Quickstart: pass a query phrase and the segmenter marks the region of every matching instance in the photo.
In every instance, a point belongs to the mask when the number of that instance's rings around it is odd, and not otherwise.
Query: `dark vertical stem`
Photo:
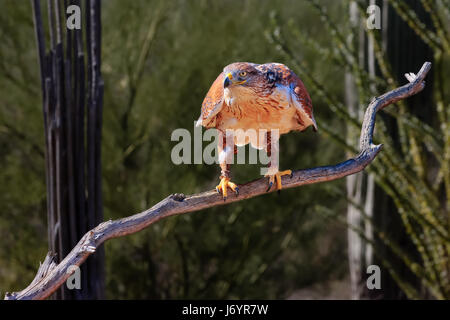
[[[70,243],[77,243],[76,219],[75,204],[75,197],[74,164],[74,153],[73,120],[74,116],[73,107],[73,101],[71,95],[71,64],[71,60],[66,60],[65,64],[66,68],[65,67],[66,103],[67,107],[66,114],[66,126],[67,132],[66,136],[67,152],[67,184],[68,188],[69,210],[69,229]]]
[[[54,17],[54,9],[53,4],[51,0],[47,0],[48,16],[49,35],[50,39],[50,47],[52,50],[55,46],[56,45],[55,41],[54,32],[55,28]]]
[[[30,0],[32,4],[41,80],[46,150],[46,167],[48,228],[49,250],[58,254],[58,259],[62,259],[85,233],[103,220],[101,188],[101,140],[103,89],[103,83],[100,72],[101,32],[100,1],[85,0],[85,18],[81,29],[71,30],[66,29],[67,9],[68,5],[76,5],[81,8],[81,0],[47,0],[49,37],[50,41],[49,51],[46,56],[45,39],[39,0]],[[81,270],[82,290],[69,290],[64,286],[56,292],[54,298],[76,299],[103,298],[104,278],[104,252],[102,246]],[[85,30],[86,49],[84,47],[82,29]],[[84,49],[88,52],[86,65]]]
[[[68,191],[69,202],[70,240],[71,244],[76,243],[78,237],[76,221],[77,220],[75,200],[75,196],[76,192],[75,187],[75,155],[76,151],[75,140],[75,132],[74,128],[75,122],[75,114],[74,99],[72,79],[74,72],[73,70],[74,64],[73,60],[75,48],[75,41],[73,37],[73,30],[66,30],[66,49],[65,72],[66,112],[66,124],[67,132],[66,136],[67,150],[67,169]],[[68,5],[68,1],[64,0],[66,9]]]
[[[74,155],[75,161],[76,200],[77,224],[77,238],[79,239],[88,231],[86,217],[85,179],[85,136],[84,132],[85,128],[85,105],[86,101],[85,96],[85,65],[84,61],[85,57],[83,49],[82,29],[76,29],[74,32],[74,55],[75,59],[74,64],[74,88],[75,96],[74,100],[75,114],[74,122],[75,138],[74,142],[76,151]],[[83,276],[81,280],[82,288],[88,288],[88,276]],[[88,275],[87,265],[83,264],[81,268],[81,274]],[[70,2],[82,8],[81,1],[76,0]]]
[[[48,130],[48,95],[49,97],[48,87],[46,84],[46,68],[45,45],[45,40],[43,30],[43,26],[41,10],[39,0],[31,0],[33,14],[33,18],[38,56],[38,61],[40,70],[40,74],[42,98],[43,117],[44,125],[45,149],[46,175],[47,208],[47,220],[51,227],[50,221],[52,221],[52,212],[50,208],[52,207],[51,203],[52,201],[50,196],[51,192],[50,188],[51,180],[49,162],[50,155],[49,154],[49,148],[50,146]],[[49,248],[51,248],[51,240],[53,237],[52,228],[48,226],[48,234]]]
[[[94,202],[94,183],[93,179],[95,167],[94,166],[94,158],[93,160],[94,153],[92,140],[94,139],[93,130],[93,118],[94,114],[93,110],[92,79],[92,54],[91,49],[92,45],[91,16],[91,0],[86,0],[85,15],[86,13],[86,31],[85,35],[86,41],[87,63],[87,115],[87,136],[86,171],[87,169],[86,176],[87,200],[86,206],[87,208],[86,215],[87,213],[87,230],[91,229],[94,225],[95,221]],[[95,257],[91,257],[87,262],[87,270],[89,275],[88,284],[90,292],[92,292],[95,285],[95,279],[91,276],[97,273],[95,266]]]
[[[64,52],[62,40],[59,2],[54,0],[53,12],[54,16],[54,36],[56,41],[54,61],[54,79],[56,103],[55,109],[56,141],[56,173],[57,195],[57,212],[60,232],[59,233],[59,239],[60,253],[59,262],[68,253],[71,247],[70,240],[70,235],[68,209],[68,194],[67,171],[67,158],[68,156],[66,138],[67,104],[65,93],[65,75]],[[71,294],[63,287],[61,291],[63,299]]]
[[[66,28],[66,59],[70,61],[71,62],[71,66],[69,67],[73,68],[74,66],[74,57],[75,47],[74,49],[75,41],[73,33],[74,35],[74,30],[70,30]],[[65,22],[70,17],[67,13],[67,7],[72,4],[68,0],[64,0],[64,6],[65,12],[63,12],[66,19]],[[63,22],[63,26],[65,25]]]
[[[97,100],[96,131],[95,147],[96,151],[96,162],[95,166],[96,170],[96,175],[95,179],[96,183],[95,190],[96,188],[96,219],[95,224],[97,225],[104,220],[103,213],[102,184],[101,150],[102,124],[103,105],[104,85],[101,73],[101,27],[102,29],[101,20],[101,0],[96,1],[96,19],[97,23],[96,28],[96,40],[95,38],[96,48],[97,63],[96,67],[98,76],[98,91],[96,96]],[[103,298],[105,281],[104,277],[105,273],[104,258],[104,247],[102,246],[98,251],[99,258],[97,260],[97,265],[98,275],[96,292],[99,298]]]
[[[54,17],[54,10],[52,0],[47,0],[47,4],[49,33],[49,46],[50,50],[48,55],[47,64],[48,70],[47,74],[50,81],[45,81],[48,86],[48,125],[49,123],[48,131],[50,144],[49,148],[49,152],[51,156],[49,159],[49,166],[51,185],[51,192],[50,197],[52,204],[51,212],[52,218],[49,226],[52,230],[51,247],[54,252],[58,254],[56,259],[58,259],[62,256],[61,229],[59,203],[60,202],[58,180],[59,175],[58,164],[59,152],[58,141],[56,107],[55,109],[56,96],[55,89],[56,83],[55,71],[56,67],[55,58],[55,47],[56,45],[54,33],[55,28]],[[61,289],[53,296],[57,299],[63,298]]]
[[[95,150],[96,148],[95,167],[96,172],[95,179],[96,198],[95,202],[96,210],[95,224],[98,225],[104,220],[103,215],[102,188],[102,180],[101,157],[101,139],[102,117],[103,101],[104,85],[103,80],[100,79],[98,86],[97,102],[96,131]],[[105,275],[104,254],[104,245],[97,249],[97,260],[96,258],[97,265],[96,294],[97,298],[104,299],[104,292],[105,281],[104,277]]]
[[[43,26],[41,10],[39,0],[33,0],[31,1],[33,12],[33,17],[35,33],[37,49],[38,53],[38,59],[40,70],[41,89],[43,94],[42,98],[44,104],[45,96],[45,72],[46,68],[45,59],[45,40],[43,32]]]
[[[46,95],[45,112],[47,115],[47,130],[48,152],[49,187],[50,191],[48,197],[50,204],[48,209],[50,214],[49,224],[48,227],[50,231],[49,246],[50,251],[56,253],[60,253],[60,246],[59,242],[60,232],[60,226],[58,218],[57,209],[58,205],[57,201],[56,168],[56,150],[55,127],[55,99],[54,76],[54,66],[53,62],[54,58],[54,53],[51,49],[46,58],[46,70],[45,89]],[[61,296],[59,292],[54,296],[59,299]]]
[[[54,175],[53,160],[54,156],[53,151],[52,124],[52,116],[50,113],[51,103],[51,97],[52,93],[51,88],[52,83],[50,78],[46,76],[44,86],[46,98],[44,104],[44,114],[49,116],[44,117],[46,142],[46,149],[47,189],[47,198],[48,238],[48,243],[49,251],[56,254],[56,238],[55,223],[56,225],[55,216],[55,200],[54,181],[53,179]]]
[[[90,19],[88,59],[91,65],[90,70],[89,94],[90,100],[88,115],[88,174],[89,178],[88,189],[89,194],[88,203],[89,212],[90,229],[103,220],[101,190],[101,124],[103,85],[100,68],[101,64],[101,22],[100,1],[89,1],[89,21]],[[93,281],[93,289],[99,296],[103,289],[103,280],[101,276],[103,273],[103,248],[101,248],[93,262],[96,277]]]
[[[66,125],[67,163],[68,204],[69,226],[69,238],[71,246],[77,242],[78,236],[77,224],[78,216],[76,210],[76,180],[75,176],[76,170],[76,161],[75,154],[77,153],[75,139],[75,120],[76,116],[75,111],[75,95],[73,85],[73,78],[76,70],[74,70],[75,40],[73,35],[74,31],[66,28],[66,49],[65,72],[66,110]],[[69,0],[64,0],[64,9],[63,16],[68,20],[67,8],[69,5]],[[71,292],[73,297],[71,298],[81,299],[82,295],[80,291],[76,290]]]
[[[88,56],[88,104],[87,133],[88,137],[87,141],[88,145],[87,161],[88,195],[88,228],[91,229],[95,223],[95,183],[94,179],[95,175],[95,131],[96,101],[95,96],[97,84],[95,80],[95,75],[94,62],[96,58],[93,54],[92,47],[95,47],[94,43],[95,36],[93,37],[94,32],[91,21],[96,19],[93,15],[95,5],[95,1],[87,1],[87,6],[86,10],[87,30],[86,39]]]
[[[62,43],[61,23],[60,14],[60,0],[54,0],[55,15],[55,19],[56,37],[56,43]]]

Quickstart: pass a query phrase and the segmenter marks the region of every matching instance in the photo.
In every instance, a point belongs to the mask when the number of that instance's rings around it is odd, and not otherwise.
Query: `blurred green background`
[[[338,141],[346,139],[348,125],[330,103],[329,97],[344,104],[345,98],[344,72],[360,72],[344,59],[335,34],[321,18],[321,7],[345,37],[357,37],[349,21],[349,1],[255,1],[142,1],[102,0],[102,71],[105,82],[102,142],[104,220],[121,218],[147,209],[171,193],[191,194],[213,188],[217,184],[220,168],[216,165],[174,165],[171,161],[171,132],[177,128],[185,128],[192,132],[204,97],[209,87],[225,65],[238,61],[286,63],[301,77],[306,73],[314,78],[304,78],[305,85],[310,91],[320,132],[291,133],[281,138],[280,168],[298,169],[337,163],[352,153]],[[301,187],[215,208],[165,219],[134,235],[106,242],[106,298],[126,299],[206,298],[223,299],[350,298],[346,227],[347,201],[345,194],[346,180]],[[0,293],[23,289],[30,282],[47,251],[45,169],[43,125],[39,73],[30,1],[0,0],[4,13],[0,21],[0,241]],[[259,177],[259,165],[236,165],[232,167],[233,182],[243,183]],[[361,111],[373,95],[369,83],[377,83],[376,92],[381,93],[390,86],[381,77],[378,83],[363,77],[365,94],[359,93]],[[439,188],[434,194],[442,200],[442,218],[448,223],[445,191]],[[377,159],[378,167],[388,172],[373,171],[389,184],[389,167]],[[447,64],[442,69],[448,71],[448,48],[444,45],[438,52]],[[436,133],[443,149],[449,147],[445,131]],[[447,282],[439,280],[446,298],[449,292],[448,275],[443,275]],[[448,253],[449,244],[446,238],[438,246]],[[448,92],[442,99],[444,111],[448,109]],[[412,184],[418,172],[410,170]],[[319,83],[325,87],[326,95],[321,95]],[[443,262],[442,271],[448,270],[448,260]],[[384,136],[377,136],[378,140],[389,145]],[[419,70],[420,64],[402,72]],[[448,176],[448,168],[443,168],[443,176]],[[415,192],[405,187],[405,195]],[[423,265],[423,259],[419,257],[417,264]],[[395,211],[384,214],[399,214]]]

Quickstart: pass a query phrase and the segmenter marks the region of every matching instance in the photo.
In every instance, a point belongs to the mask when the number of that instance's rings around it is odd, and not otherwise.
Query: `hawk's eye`
[[[239,72],[239,74],[240,77],[244,77],[248,74],[247,73],[246,71],[243,71]]]

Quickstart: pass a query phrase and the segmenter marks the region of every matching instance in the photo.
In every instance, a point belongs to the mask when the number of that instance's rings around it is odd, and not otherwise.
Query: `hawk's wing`
[[[215,126],[215,116],[219,113],[223,106],[223,91],[224,76],[223,71],[216,79],[209,90],[202,104],[201,113],[200,117],[197,122],[196,126],[213,127]]]
[[[270,73],[273,72],[273,81],[288,88],[291,95],[292,104],[297,110],[298,121],[306,126],[313,125],[314,131],[317,131],[317,125],[313,113],[312,101],[302,81],[294,72],[284,65],[279,63],[271,63],[262,65],[260,69],[269,74],[268,78],[269,82],[271,77]]]

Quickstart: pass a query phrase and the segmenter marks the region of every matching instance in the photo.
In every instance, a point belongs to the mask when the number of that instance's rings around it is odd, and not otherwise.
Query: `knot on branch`
[[[171,199],[175,201],[181,202],[187,197],[182,193],[175,193],[170,196],[170,200]]]

